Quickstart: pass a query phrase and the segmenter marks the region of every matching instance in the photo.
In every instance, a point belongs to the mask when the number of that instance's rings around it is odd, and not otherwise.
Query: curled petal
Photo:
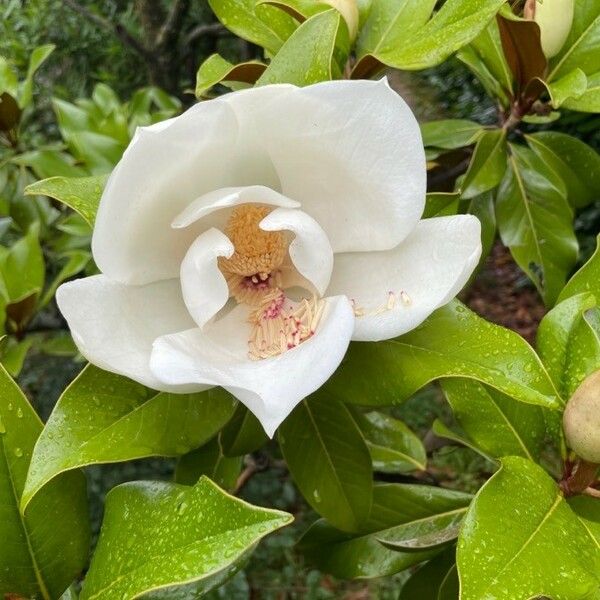
[[[243,187],[227,188],[212,191],[197,198],[175,217],[172,223],[172,228],[184,228],[211,215],[212,219],[204,221],[204,227],[213,227],[224,228],[229,212],[219,212],[223,209],[232,208],[243,203],[255,203],[290,208],[298,208],[300,204],[267,187],[255,185]]]
[[[381,252],[350,253],[336,255],[331,284],[327,290],[328,294],[345,294],[352,300],[357,317],[353,340],[364,341],[377,341],[396,337],[415,328],[436,309],[450,301],[465,285],[478,263],[481,253],[480,222],[469,214],[422,220],[406,240],[392,250]]]
[[[157,337],[187,329],[195,325],[182,300],[179,279],[167,280],[143,286],[128,286],[113,282],[103,275],[97,275],[63,284],[57,291],[57,303],[70,328],[74,340],[81,354],[93,364],[108,371],[126,376],[146,386],[163,391],[185,393],[199,391],[211,386],[194,384],[190,385],[169,385],[154,376],[149,367],[152,344]]]
[[[224,233],[213,228],[200,235],[190,247],[182,262],[180,271],[181,281],[181,287],[185,304],[191,316],[199,327],[201,328],[220,310],[225,306],[229,297],[229,291],[227,283],[217,264],[217,257],[222,256],[230,258],[234,251],[234,246]]]
[[[320,296],[323,296],[330,280],[333,267],[333,252],[326,234],[317,222],[303,211],[284,208],[278,208],[265,217],[260,224],[261,229],[268,231],[275,231],[286,230],[293,233],[294,237],[289,246],[289,256],[296,270],[314,286]]]
[[[220,385],[238,398],[257,416],[268,435],[272,436],[279,425],[300,401],[320,387],[333,373],[345,354],[354,326],[354,318],[349,300],[342,296],[325,298],[326,306],[315,334],[298,346],[273,357],[255,361],[248,359],[248,342],[250,331],[247,307],[240,306],[202,330],[194,329],[161,337],[155,341],[150,364],[154,375],[168,385]]]

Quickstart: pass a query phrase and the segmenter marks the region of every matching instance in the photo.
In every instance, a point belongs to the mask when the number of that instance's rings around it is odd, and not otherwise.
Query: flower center
[[[282,287],[282,277],[281,268],[286,257],[289,241],[284,231],[264,231],[258,226],[273,208],[254,204],[245,204],[234,209],[227,223],[225,231],[234,246],[234,254],[229,258],[220,257],[217,262],[228,284],[231,295],[239,302],[253,307],[249,320],[251,327],[248,356],[254,360],[273,357],[297,346],[313,335],[321,317],[325,303],[315,297],[295,303],[288,299]]]

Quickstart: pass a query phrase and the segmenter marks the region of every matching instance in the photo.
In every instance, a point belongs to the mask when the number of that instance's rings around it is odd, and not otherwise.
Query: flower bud
[[[356,37],[358,32],[359,18],[359,14],[357,0],[322,0],[320,1],[336,9],[343,17],[347,25],[349,33],[350,39],[352,42]]]
[[[531,9],[533,13],[533,18],[540,28],[541,32],[541,41],[543,52],[547,58],[551,58],[558,54],[562,48],[569,34],[572,25],[574,13],[574,0],[537,0],[531,3]]]
[[[600,463],[600,370],[589,375],[578,388],[568,402],[563,417],[563,426],[568,445],[577,455],[586,461],[594,463]]]

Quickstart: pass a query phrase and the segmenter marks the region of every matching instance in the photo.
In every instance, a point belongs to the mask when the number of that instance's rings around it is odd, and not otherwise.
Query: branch
[[[216,22],[217,23],[206,24],[200,25],[191,30],[186,37],[183,43],[187,45],[204,36],[217,36],[226,35],[230,32],[220,23]]]
[[[102,28],[115,34],[122,42],[130,47],[146,60],[149,60],[151,57],[147,50],[141,45],[139,41],[135,38],[120,24],[114,24],[107,19],[89,10],[85,7],[81,5],[75,0],[62,0],[63,4],[67,6],[91,22]]]
[[[186,13],[189,7],[189,0],[175,0],[172,4],[164,23],[159,32],[155,41],[155,48],[161,48],[168,45],[177,34]]]

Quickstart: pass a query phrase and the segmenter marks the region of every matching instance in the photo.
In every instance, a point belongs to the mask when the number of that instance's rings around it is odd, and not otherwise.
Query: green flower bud
[[[574,13],[574,0],[537,0],[531,7],[534,13],[533,17],[540,27],[542,48],[546,57],[551,58],[559,53],[563,46],[569,34],[572,25]]]
[[[577,455],[586,461],[594,463],[600,463],[600,370],[588,376],[578,388],[568,402],[563,417],[563,426],[568,445]]]

